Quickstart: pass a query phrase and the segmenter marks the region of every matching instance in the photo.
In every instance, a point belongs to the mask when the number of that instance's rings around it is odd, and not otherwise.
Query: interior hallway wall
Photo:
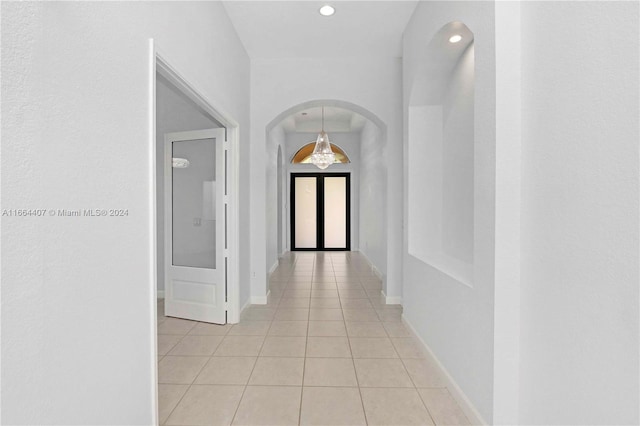
[[[522,228],[521,359],[520,424],[640,424],[639,365],[639,221],[639,90],[639,6],[637,2],[522,2]]]
[[[269,133],[267,137],[267,142],[265,162],[266,173],[265,188],[266,203],[265,205],[266,243],[266,256],[268,261],[266,263],[266,274],[268,275],[278,265],[278,228],[277,224],[278,218],[278,210],[282,208],[278,204],[278,178],[277,174],[278,170],[278,148],[284,150],[286,136],[282,126],[275,126]],[[260,303],[256,299],[254,303]]]
[[[128,209],[128,217],[64,217],[2,218],[2,245],[5,250],[2,259],[2,424],[153,424],[155,417],[155,267],[153,254],[153,164],[150,115],[150,38],[154,38],[164,57],[198,87],[205,97],[247,129],[249,125],[249,60],[220,2],[2,2],[2,208],[89,209]],[[248,163],[240,163],[240,223],[248,223]],[[249,229],[240,227],[240,258],[248,258]],[[247,131],[240,133],[240,158],[249,158]],[[240,283],[249,283],[245,267],[241,268]],[[247,285],[240,292],[248,299]]]
[[[359,219],[360,251],[366,255],[382,276],[386,275],[387,235],[385,231],[387,228],[386,213],[387,189],[386,185],[387,177],[387,166],[384,156],[384,150],[381,142],[382,134],[379,128],[369,120],[362,131],[360,137],[360,155],[361,161],[359,177],[362,184],[360,190],[360,212]]]
[[[387,142],[384,150],[388,165],[387,174],[388,196],[384,203],[388,212],[387,245],[387,274],[385,278],[388,294],[395,296],[401,295],[401,261],[402,213],[400,207],[402,200],[402,159],[401,142],[402,138],[401,115],[401,60],[397,58],[386,59],[349,57],[345,58],[253,58],[251,64],[251,187],[262,187],[265,176],[264,160],[266,153],[265,128],[276,116],[292,107],[312,100],[327,99],[339,100],[355,104],[374,114],[387,125]],[[252,295],[266,295],[266,275],[263,271],[268,270],[265,250],[266,232],[263,212],[265,208],[266,198],[264,194],[252,193],[251,198],[251,211],[256,213],[251,215],[251,235],[256,244],[252,246],[251,259],[251,285]]]
[[[493,419],[494,299],[495,131],[496,126],[495,111],[495,18],[493,2],[443,2],[419,2],[404,34],[403,69],[405,151],[404,165],[408,164],[409,103],[413,87],[427,75],[430,65],[427,47],[437,32],[449,22],[460,21],[474,33],[475,75],[475,97],[473,135],[473,210],[473,281],[468,285],[438,267],[410,254],[408,250],[408,226],[404,227],[403,288],[404,316],[443,365],[484,420],[490,424]],[[441,216],[456,216],[455,206],[444,202]],[[409,199],[405,190],[404,208],[406,222]],[[404,184],[406,189],[409,171],[405,169]]]

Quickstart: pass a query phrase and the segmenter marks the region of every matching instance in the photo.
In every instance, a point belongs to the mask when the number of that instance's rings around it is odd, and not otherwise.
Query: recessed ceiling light
[[[461,41],[462,37],[461,35],[456,34],[449,38],[449,42],[453,43],[457,43],[457,42]]]
[[[334,14],[335,12],[335,8],[329,5],[324,5],[319,9],[319,13],[324,16],[330,16]]]

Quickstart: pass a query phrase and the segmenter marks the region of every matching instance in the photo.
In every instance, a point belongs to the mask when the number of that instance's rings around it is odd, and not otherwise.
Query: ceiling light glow
[[[329,5],[324,5],[319,9],[319,13],[324,16],[330,16],[334,14],[335,12],[335,8]]]
[[[462,36],[457,34],[449,38],[449,42],[452,43],[457,43],[462,40]]]

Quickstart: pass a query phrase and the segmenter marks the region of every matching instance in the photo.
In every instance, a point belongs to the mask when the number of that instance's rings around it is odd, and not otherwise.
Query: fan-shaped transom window
[[[315,145],[315,141],[307,144],[298,150],[291,161],[292,164],[306,164],[311,163],[311,155],[313,152]],[[331,148],[335,155],[335,159],[334,163],[350,163],[349,159],[345,152],[339,147],[331,143]]]

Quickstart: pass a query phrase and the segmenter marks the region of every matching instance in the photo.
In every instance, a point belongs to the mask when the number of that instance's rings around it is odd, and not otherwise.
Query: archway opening
[[[266,195],[267,199],[266,236],[267,265],[276,264],[270,254],[276,252],[279,236],[276,221],[282,217],[285,251],[291,250],[291,173],[317,173],[321,171],[306,160],[313,150],[316,138],[322,128],[321,113],[323,106],[325,111],[324,129],[329,135],[332,147],[339,161],[329,166],[323,173],[350,173],[351,217],[350,233],[351,249],[364,253],[381,279],[386,274],[387,252],[387,163],[385,157],[387,127],[375,114],[356,104],[339,100],[312,100],[294,106],[278,114],[266,127]],[[278,148],[284,157],[283,183],[285,190],[280,203],[277,196],[276,163]]]

